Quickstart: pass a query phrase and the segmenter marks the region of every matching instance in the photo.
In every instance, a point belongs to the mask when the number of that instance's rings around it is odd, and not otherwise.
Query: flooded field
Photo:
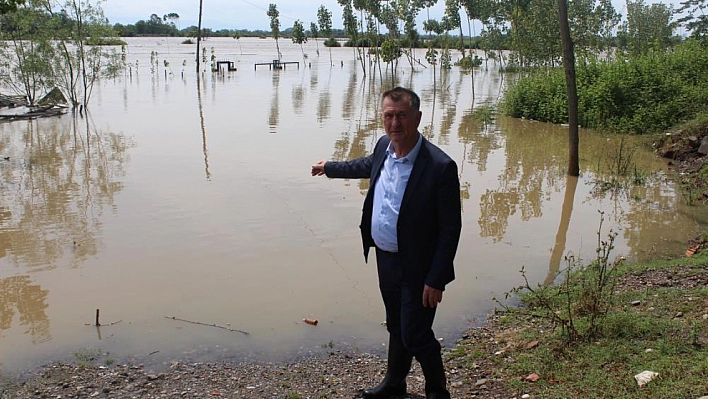
[[[208,58],[233,62],[237,71],[203,72],[197,80],[195,45],[182,45],[177,37],[128,39],[126,73],[96,86],[89,111],[80,115],[0,123],[0,373],[14,373],[49,361],[95,355],[108,362],[132,359],[158,369],[171,360],[283,360],[340,347],[379,352],[386,337],[383,306],[378,291],[374,263],[364,264],[357,225],[368,181],[311,178],[309,165],[323,158],[342,160],[367,155],[384,131],[378,118],[380,92],[393,83],[381,73],[364,75],[351,48],[330,49],[309,41],[303,48],[281,39],[282,60],[297,62],[277,71],[257,64],[277,58],[273,39],[210,39],[204,42]],[[520,282],[522,266],[533,283],[552,281],[568,253],[589,261],[594,256],[601,213],[605,220],[601,237],[617,231],[614,256],[641,259],[684,252],[686,243],[708,225],[707,211],[690,207],[646,142],[581,131],[581,177],[567,178],[567,128],[502,117],[486,126],[469,116],[478,107],[496,104],[507,80],[492,62],[469,75],[458,70],[435,71],[403,61],[398,66],[397,82],[422,95],[422,133],[458,161],[463,200],[463,231],[456,263],[457,279],[447,288],[434,329],[449,347],[467,327],[481,323],[500,297]],[[630,151],[641,184],[610,191],[598,190],[598,182],[608,181],[620,147]],[[305,317],[319,320],[317,327],[302,322]],[[93,326],[99,308],[101,328]]]

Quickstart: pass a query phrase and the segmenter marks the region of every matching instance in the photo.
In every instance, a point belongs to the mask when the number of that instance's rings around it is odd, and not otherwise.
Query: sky
[[[317,22],[317,10],[323,4],[332,14],[333,29],[342,29],[342,9],[336,0],[203,0],[202,26],[214,30],[225,29],[270,30],[270,20],[266,13],[270,3],[276,4],[280,15],[281,30],[292,27],[295,20],[300,20],[308,30],[311,22]],[[133,24],[139,20],[148,20],[153,13],[161,17],[169,13],[177,13],[180,17],[177,23],[179,29],[197,25],[199,12],[199,0],[105,0],[101,5],[110,23]],[[430,10],[430,18],[440,20],[444,13],[444,0],[439,0],[437,5]],[[624,14],[624,0],[612,0],[617,10]],[[427,11],[422,11],[417,24],[419,32],[422,28],[422,21],[428,19]],[[663,3],[677,5],[682,0],[664,0]],[[644,0],[650,4],[659,0]]]

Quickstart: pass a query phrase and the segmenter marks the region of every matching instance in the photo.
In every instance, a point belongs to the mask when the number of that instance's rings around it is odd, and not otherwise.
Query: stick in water
[[[249,335],[250,333],[249,332],[237,329],[233,329],[228,327],[222,326],[215,324],[211,324],[179,318],[174,316],[165,316],[165,318],[195,324],[207,326],[210,326],[227,330],[233,332],[239,332],[245,335]]]

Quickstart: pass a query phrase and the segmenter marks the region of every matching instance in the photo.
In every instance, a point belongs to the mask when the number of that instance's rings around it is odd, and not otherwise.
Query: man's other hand
[[[433,288],[425,284],[423,294],[423,307],[428,307],[435,308],[442,300],[443,295],[443,291]]]

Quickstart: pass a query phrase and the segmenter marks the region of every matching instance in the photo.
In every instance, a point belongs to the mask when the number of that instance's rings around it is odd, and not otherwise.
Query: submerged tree
[[[0,83],[26,98],[29,105],[35,105],[40,96],[52,88],[54,84],[54,72],[52,60],[56,51],[52,43],[54,30],[51,18],[45,13],[33,7],[21,7],[16,11],[5,14],[0,21],[5,32],[4,41],[0,42],[0,66],[2,70],[0,74]]]
[[[325,45],[332,40],[334,40],[332,34],[332,14],[325,6],[321,5],[317,12],[319,28],[320,32],[326,39]],[[329,46],[330,64],[332,65],[331,45]]]
[[[22,87],[21,93],[27,96],[30,103],[34,103],[39,93],[56,85],[60,87],[73,107],[87,108],[95,84],[101,77],[115,76],[124,66],[119,53],[114,49],[108,49],[101,43],[115,39],[115,34],[104,15],[99,2],[93,3],[89,0],[68,0],[62,5],[50,0],[33,0],[27,2],[27,6],[6,17],[2,24],[8,29],[8,23],[13,26],[15,37],[11,36],[10,46],[5,48],[6,66],[11,72],[15,87]]]
[[[276,43],[278,61],[281,59],[281,53],[279,49],[279,42],[278,42],[280,31],[279,11],[277,10],[277,6],[271,2],[268,9],[267,14],[270,18],[270,27],[274,38]]]
[[[203,10],[203,0],[199,0],[199,14],[198,19],[197,36],[196,59],[196,68],[197,76],[199,76],[200,68],[200,62],[199,55],[200,57],[201,35],[202,31],[201,27]]]
[[[240,42],[241,34],[241,33],[237,31],[233,34],[233,38],[238,41],[239,45],[239,47],[241,55],[243,55],[241,44]]]
[[[319,31],[316,23],[312,22],[310,24],[310,37],[311,37],[315,40],[317,48],[316,52],[319,57],[319,45],[318,43]]]
[[[292,38],[293,43],[300,45],[302,54],[304,59],[306,57],[302,45],[303,43],[307,42],[307,38],[305,34],[305,30],[303,24],[298,20],[296,20],[293,25]]]
[[[338,0],[339,4],[343,7],[343,22],[345,34],[350,37],[350,41],[355,52],[355,58],[359,59],[365,76],[366,75],[365,62],[359,46],[358,27],[358,22],[357,18],[354,14],[351,0]]]
[[[99,38],[104,40],[116,36],[108,22],[99,3],[92,4],[90,0],[68,0],[61,11],[67,13],[74,22],[62,31],[62,39],[58,54],[59,60],[58,65],[60,70],[56,77],[64,83],[64,87],[67,91],[74,106],[81,105],[85,108],[87,107],[95,84],[99,78],[117,73],[121,65],[120,56],[115,49],[107,49],[96,42]],[[71,44],[71,48],[66,44]]]

